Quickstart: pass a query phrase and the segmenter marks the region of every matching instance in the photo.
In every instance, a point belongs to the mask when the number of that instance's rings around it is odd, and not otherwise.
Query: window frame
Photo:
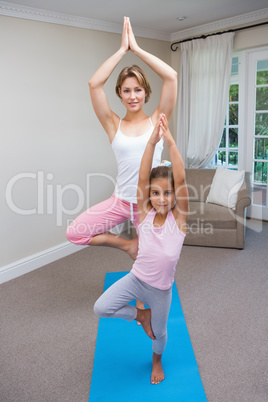
[[[240,59],[241,55],[240,52],[234,52],[231,59],[238,58],[238,74],[230,74],[229,92],[231,85],[238,85],[238,101],[230,102],[228,96],[228,102],[226,108],[226,114],[222,136],[220,141],[220,145],[221,144],[224,131],[225,129],[226,137],[226,143],[224,148],[219,146],[211,163],[209,167],[214,168],[218,166],[223,166],[228,169],[235,170],[240,170],[241,163],[240,162],[241,157],[240,144],[242,139],[241,136],[241,122],[242,118],[241,109],[242,109],[241,104],[241,76],[240,72],[241,68],[241,63]],[[238,125],[229,125],[229,108],[230,104],[238,104]],[[229,128],[237,128],[238,132],[238,144],[236,148],[229,147]],[[237,159],[238,157],[237,165],[231,165],[226,163],[229,161],[229,153],[237,150]],[[221,151],[225,152],[225,164],[221,165],[215,162],[219,160],[218,159],[218,155]]]

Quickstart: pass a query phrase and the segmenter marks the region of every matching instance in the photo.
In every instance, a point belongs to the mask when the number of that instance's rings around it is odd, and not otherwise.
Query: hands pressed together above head
[[[128,17],[124,17],[124,21],[122,37],[121,48],[125,51],[131,50],[131,51],[135,52],[139,47],[136,41],[131,25],[130,20]]]
[[[166,144],[169,147],[174,144],[175,144],[175,142],[168,127],[168,121],[165,114],[161,113],[155,127],[150,139],[150,142],[155,145],[156,143],[160,141],[162,137]]]

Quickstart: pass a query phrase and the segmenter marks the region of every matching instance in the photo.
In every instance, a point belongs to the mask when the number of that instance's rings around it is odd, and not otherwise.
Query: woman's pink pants
[[[110,198],[90,208],[77,217],[66,230],[66,237],[71,242],[78,245],[88,245],[94,236],[104,233],[127,220],[131,220],[137,231],[139,218],[137,205],[120,199],[113,194]]]

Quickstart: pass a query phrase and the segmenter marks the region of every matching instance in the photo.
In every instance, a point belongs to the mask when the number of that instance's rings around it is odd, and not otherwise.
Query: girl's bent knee
[[[96,301],[93,308],[94,314],[99,317],[100,317],[100,310],[98,306],[98,301]]]
[[[94,305],[93,310],[95,315],[99,317],[105,318],[107,315],[105,311],[102,307],[100,302],[98,301],[100,300],[97,300]]]

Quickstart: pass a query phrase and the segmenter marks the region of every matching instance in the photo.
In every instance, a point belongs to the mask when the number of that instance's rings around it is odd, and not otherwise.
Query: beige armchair
[[[215,169],[186,169],[186,177],[190,200],[189,205],[190,211],[187,223],[187,233],[184,244],[189,245],[215,247],[220,247],[244,249],[246,222],[246,209],[251,203],[251,191],[250,172],[245,172],[244,182],[238,193],[237,201],[235,209],[231,209],[217,204],[207,203],[206,201],[212,182],[215,173]]]

